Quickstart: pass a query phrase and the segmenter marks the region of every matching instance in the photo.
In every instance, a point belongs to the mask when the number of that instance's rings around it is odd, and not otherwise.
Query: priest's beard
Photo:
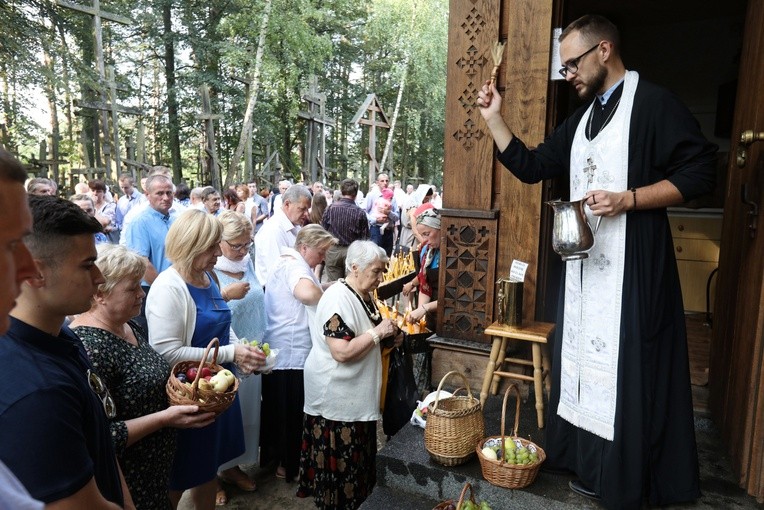
[[[607,76],[606,67],[598,65],[594,74],[587,83],[584,83],[584,87],[577,91],[579,96],[583,101],[587,102],[591,101],[598,92],[604,92],[603,88],[605,84]]]

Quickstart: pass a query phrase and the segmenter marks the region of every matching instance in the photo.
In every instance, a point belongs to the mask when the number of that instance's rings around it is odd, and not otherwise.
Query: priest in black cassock
[[[700,494],[683,302],[666,209],[711,191],[715,185],[715,146],[705,139],[691,113],[673,93],[639,78],[638,72],[627,71],[620,57],[619,30],[604,17],[589,15],[572,22],[560,35],[561,73],[587,103],[566,120],[537,149],[529,150],[511,131],[500,115],[501,99],[494,85],[486,83],[479,95],[478,104],[500,152],[499,159],[522,182],[533,183],[569,173],[571,201],[585,198],[589,216],[603,217],[594,246],[586,259],[565,262],[552,364],[552,385],[545,447],[550,468],[571,470],[579,477],[570,486],[578,494],[600,499],[606,508],[640,508],[645,498],[652,506],[694,501]]]

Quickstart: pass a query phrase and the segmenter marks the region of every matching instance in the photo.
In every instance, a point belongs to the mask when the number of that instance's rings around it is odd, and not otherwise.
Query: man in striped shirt
[[[364,240],[369,238],[369,224],[365,211],[354,203],[358,192],[359,183],[352,179],[346,179],[341,182],[339,187],[342,197],[331,204],[325,211],[321,223],[326,230],[338,239],[338,243],[330,248],[327,252],[325,258],[324,281],[335,281],[345,276],[345,264],[347,249],[352,242],[358,240]]]

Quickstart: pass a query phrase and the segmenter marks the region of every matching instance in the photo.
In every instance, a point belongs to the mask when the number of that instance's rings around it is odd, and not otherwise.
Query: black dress
[[[550,466],[573,470],[584,483],[601,495],[606,508],[640,508],[645,497],[655,506],[694,500],[700,495],[683,305],[671,234],[665,208],[627,212],[625,258],[614,440],[609,441],[572,425],[557,415],[560,392],[560,365],[562,327],[557,327],[552,364],[552,388],[548,412],[545,448]],[[666,179],[675,185],[686,201],[711,191],[714,184],[716,147],[703,137],[696,121],[675,95],[641,79],[636,90],[630,126],[628,186],[638,188]],[[571,147],[576,129],[588,106],[580,109],[560,126],[536,150],[530,151],[516,137],[498,158],[523,182],[531,183],[569,173]],[[564,318],[564,286],[561,285],[557,324],[562,325]],[[622,84],[607,103],[614,104],[622,90]]]
[[[116,404],[117,416],[110,423],[112,438],[121,468],[137,510],[151,509],[166,510],[171,507],[168,495],[168,480],[176,448],[176,430],[172,428],[162,428],[127,447],[128,432],[125,421],[161,411],[168,407],[165,385],[171,368],[166,360],[151,347],[140,329],[135,324],[129,323],[138,342],[137,346],[131,344],[108,331],[96,327],[82,326],[72,329],[81,339],[96,370],[108,388]]]

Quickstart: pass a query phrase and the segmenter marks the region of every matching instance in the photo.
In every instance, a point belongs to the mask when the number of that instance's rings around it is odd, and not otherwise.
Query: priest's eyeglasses
[[[87,371],[87,377],[90,388],[99,398],[103,405],[106,416],[110,419],[114,419],[116,416],[116,405],[110,394],[108,389],[100,377],[89,369]]]
[[[563,65],[558,71],[563,77],[566,77],[568,73],[577,73],[578,69],[578,64],[580,63],[581,59],[601,45],[598,41],[598,43],[577,57],[570,60]]]

